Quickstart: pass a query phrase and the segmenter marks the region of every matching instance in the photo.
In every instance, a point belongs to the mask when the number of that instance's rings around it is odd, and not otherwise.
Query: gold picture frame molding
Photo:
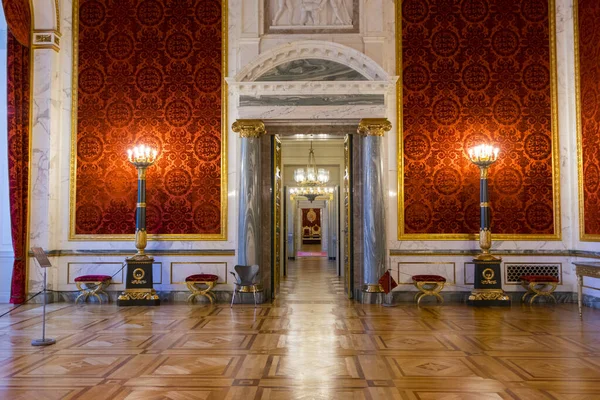
[[[221,55],[222,59],[221,78],[221,102],[222,106],[221,125],[221,191],[220,195],[221,207],[220,221],[221,225],[221,232],[217,234],[148,234],[148,240],[161,241],[175,241],[179,240],[192,241],[227,241],[228,193],[228,156],[228,134],[229,130],[228,123],[228,86],[225,79],[228,69],[228,13],[227,0],[222,0],[221,32],[222,38]],[[78,73],[79,13],[79,0],[73,0],[73,39],[72,48],[73,52],[72,71],[72,97],[71,130],[70,184],[69,207],[69,241],[131,241],[135,240],[135,234],[75,234],[75,227],[76,208],[75,203],[76,198],[77,156]]]
[[[548,0],[549,27],[550,33],[550,89],[551,93],[552,171],[554,234],[493,234],[494,240],[534,241],[545,240],[560,241],[562,237],[561,227],[560,184],[559,138],[558,127],[558,106],[556,44],[556,23],[555,0]],[[402,49],[402,6],[400,0],[396,3],[396,71],[399,78],[397,88],[397,121],[398,125],[397,138],[397,158],[398,172],[397,179],[398,207],[397,212],[398,216],[397,241],[414,240],[429,240],[433,241],[448,240],[458,241],[463,240],[479,240],[479,233],[452,234],[446,233],[405,233],[404,206],[404,172],[403,141],[403,95],[402,84],[403,80],[402,71],[403,64]],[[600,241],[600,235],[597,240]]]
[[[580,40],[579,31],[579,0],[573,0],[574,45],[575,83],[576,117],[577,147],[578,190],[579,231],[580,241],[589,242],[600,242],[600,234],[586,234],[585,229],[585,209],[584,186],[584,182],[582,137],[583,133],[582,129],[581,112],[581,88],[580,49],[579,44]]]

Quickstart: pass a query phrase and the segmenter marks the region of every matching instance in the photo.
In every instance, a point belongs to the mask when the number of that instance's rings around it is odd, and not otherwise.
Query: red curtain
[[[30,8],[28,0],[2,0],[3,7],[6,21],[7,21],[8,29],[20,44],[28,47],[30,42],[31,20]]]
[[[7,89],[8,161],[11,229],[15,261],[13,268],[10,302],[16,304],[24,303],[26,292],[26,281],[27,233],[29,153],[30,131],[30,51],[29,47],[30,17],[29,2],[4,0],[3,3],[9,28],[7,36],[7,74],[8,82]],[[20,42],[24,37],[28,39],[24,42]],[[17,35],[21,36],[20,41]]]

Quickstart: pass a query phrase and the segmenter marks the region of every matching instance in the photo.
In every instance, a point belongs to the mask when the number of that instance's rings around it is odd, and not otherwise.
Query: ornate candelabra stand
[[[157,156],[157,151],[141,144],[128,151],[128,160],[137,168],[138,174],[138,197],[136,209],[136,220],[135,245],[138,251],[136,255],[125,260],[127,265],[126,284],[126,289],[118,298],[117,304],[120,306],[139,306],[160,305],[160,300],[153,287],[152,267],[154,259],[144,253],[147,242],[146,219],[146,169],[155,163]]]
[[[479,241],[481,252],[478,256],[473,259],[475,270],[474,289],[468,300],[468,305],[479,306],[488,306],[499,305],[506,306],[510,305],[510,299],[502,289],[501,268],[501,258],[494,257],[490,252],[492,242],[491,235],[491,219],[488,194],[488,169],[498,158],[499,149],[489,145],[479,145],[474,148],[469,150],[469,160],[480,168],[480,236]]]

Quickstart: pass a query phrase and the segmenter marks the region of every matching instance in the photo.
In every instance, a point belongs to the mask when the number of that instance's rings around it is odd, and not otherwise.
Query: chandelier
[[[333,200],[333,196],[334,188],[332,187],[294,187],[290,189],[291,199],[297,199],[297,196],[301,196],[306,198],[312,203],[318,196],[322,199]]]
[[[294,179],[299,186],[304,187],[314,187],[321,186],[325,184],[329,181],[329,171],[323,168],[317,168],[314,152],[312,146],[312,141],[311,141],[306,170],[303,168],[299,168],[295,170],[294,175]]]
[[[306,197],[311,203],[318,197],[326,196],[331,199],[334,189],[323,186],[329,181],[329,171],[323,168],[317,168],[314,152],[311,141],[306,170],[303,168],[299,168],[294,171],[294,180],[300,186],[298,187],[291,188],[290,193],[293,199],[297,196]]]

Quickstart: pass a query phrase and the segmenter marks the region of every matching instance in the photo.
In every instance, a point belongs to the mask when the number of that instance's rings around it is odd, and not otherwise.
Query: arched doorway
[[[262,54],[255,61],[243,68],[235,78],[227,80],[233,96],[234,115],[239,120],[260,120],[265,125],[267,137],[261,139],[260,163],[261,191],[272,193],[275,197],[269,201],[262,201],[265,206],[277,204],[276,196],[283,196],[278,190],[276,156],[275,151],[279,138],[307,139],[310,134],[325,138],[351,138],[362,119],[383,118],[394,115],[393,98],[397,78],[388,76],[380,66],[363,54],[349,47],[334,43],[317,41],[300,41],[283,45]],[[340,194],[341,224],[345,237],[339,240],[345,262],[339,273],[346,278],[346,290],[349,297],[360,296],[362,277],[361,263],[355,255],[362,253],[362,233],[360,229],[350,230],[356,215],[351,212],[353,206],[350,195],[345,197],[341,187]],[[266,298],[274,297],[278,290],[278,276],[283,275],[285,257],[283,217],[280,210],[276,210],[273,216],[262,215],[263,220],[270,220],[269,238],[262,234],[259,259],[262,265],[271,265],[271,271],[263,276],[264,288],[270,287],[271,291],[265,291]],[[344,173],[350,177],[355,164],[360,158],[360,147],[348,139],[346,144],[347,162],[344,166]],[[359,180],[348,179],[347,193],[352,194]],[[265,170],[271,170],[271,174],[265,177]]]

